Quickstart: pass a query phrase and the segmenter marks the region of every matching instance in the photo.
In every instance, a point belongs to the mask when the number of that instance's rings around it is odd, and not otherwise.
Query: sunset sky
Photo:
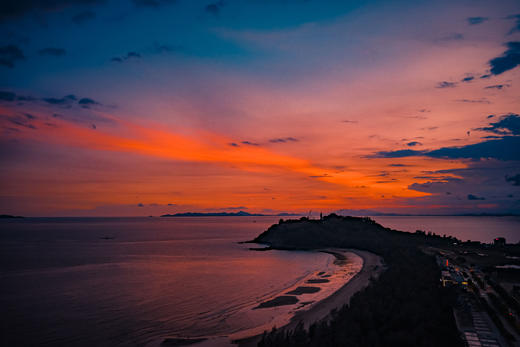
[[[364,210],[413,214],[520,213],[520,1],[343,1],[293,0],[88,0],[20,1],[6,0],[0,4],[0,133],[0,213],[30,216],[139,216],[190,211],[243,211],[261,213]]]

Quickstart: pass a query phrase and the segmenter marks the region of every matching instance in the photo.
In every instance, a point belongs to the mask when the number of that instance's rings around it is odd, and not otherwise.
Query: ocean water
[[[332,282],[315,295],[309,295],[304,299],[317,301],[343,284],[348,278],[349,273],[342,273],[331,255],[318,252],[300,252],[278,251],[258,252],[247,250],[251,245],[236,242],[252,239],[279,219],[272,217],[205,217],[199,218],[79,218],[4,220],[0,222],[0,307],[2,307],[0,345],[135,346],[156,345],[166,337],[190,337],[226,335],[263,326],[267,329],[285,322],[297,308],[292,306],[252,310],[260,303],[283,293],[321,272],[329,273]]]
[[[462,241],[473,240],[488,243],[492,243],[494,238],[499,237],[505,237],[508,243],[516,243],[520,242],[520,216],[505,216],[501,217],[487,216],[377,216],[372,218],[384,226],[403,231],[414,232],[419,229],[425,231],[430,231],[440,235],[450,235],[455,237]]]
[[[326,253],[277,251],[259,252],[247,250],[251,245],[236,242],[250,240],[278,221],[278,217],[203,217],[199,218],[33,218],[0,221],[0,330],[0,346],[28,345],[105,346],[143,346],[156,345],[166,337],[201,337],[222,336],[282,324],[298,309],[297,305],[266,309],[252,310],[258,304],[288,291],[321,272],[329,274],[331,282],[315,295],[304,294],[299,301],[316,302],[341,286],[353,273],[349,268],[341,269],[333,263],[333,257]],[[495,236],[502,236],[512,243],[520,241],[520,217],[374,217],[385,226],[407,231],[423,230],[452,235],[463,240],[491,241]]]

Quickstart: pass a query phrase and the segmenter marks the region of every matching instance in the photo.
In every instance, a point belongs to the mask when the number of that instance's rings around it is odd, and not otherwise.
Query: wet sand
[[[331,295],[312,306],[307,310],[301,311],[294,315],[288,324],[278,329],[282,330],[293,330],[301,321],[306,329],[314,323],[320,321],[330,319],[330,312],[343,306],[349,303],[352,296],[357,292],[365,288],[370,282],[372,278],[376,279],[384,268],[382,258],[370,252],[352,249],[325,249],[321,252],[329,253],[335,256],[335,263],[339,265],[346,263],[348,259],[344,252],[350,252],[360,256],[363,260],[363,265],[361,270],[343,286]],[[241,347],[256,346],[261,339],[261,335],[254,336],[234,341]]]

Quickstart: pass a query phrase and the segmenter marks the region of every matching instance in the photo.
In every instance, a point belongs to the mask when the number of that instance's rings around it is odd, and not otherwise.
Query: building
[[[506,239],[503,237],[498,237],[494,239],[494,245],[497,246],[504,246],[506,243]]]

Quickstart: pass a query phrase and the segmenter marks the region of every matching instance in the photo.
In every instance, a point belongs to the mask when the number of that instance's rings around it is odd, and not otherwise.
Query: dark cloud
[[[449,147],[443,148],[429,152],[427,155],[431,157],[442,158],[465,158],[477,160],[483,158],[494,158],[500,160],[520,160],[520,151],[516,150],[520,147],[520,137],[507,136],[503,138],[495,140],[491,140],[461,147]]]
[[[354,120],[344,120],[341,122],[345,123],[354,124],[359,122],[355,120]]]
[[[260,144],[249,141],[242,141],[241,143],[245,145],[256,146],[260,146],[258,145]]]
[[[520,63],[520,42],[509,42],[504,45],[508,48],[501,56],[491,59],[488,64],[491,66],[490,73],[494,75],[499,75],[518,66]]]
[[[424,156],[438,158],[447,158],[452,159],[463,158],[477,160],[484,158],[492,158],[505,161],[512,160],[520,160],[520,151],[517,150],[520,146],[520,117],[518,114],[510,114],[502,116],[497,122],[490,122],[488,126],[475,129],[476,130],[490,132],[503,137],[495,137],[486,141],[460,147],[444,147],[436,150],[424,151],[412,150],[408,149],[391,151],[381,151],[370,157],[381,158],[397,158],[415,156]]]
[[[41,98],[37,98],[30,96],[25,96],[17,95],[16,93],[7,91],[0,91],[0,101],[11,102],[15,101],[38,102],[43,102],[52,105],[61,107],[70,108],[77,102],[78,105],[83,108],[89,108],[96,105],[102,105],[101,103],[90,98],[84,97],[78,99],[74,94],[70,94],[60,98],[52,97]],[[61,115],[55,114],[54,117],[58,117]]]
[[[139,58],[142,56],[138,53],[133,51],[129,52],[128,52],[126,56],[126,59],[135,58]]]
[[[182,47],[178,46],[174,46],[165,44],[154,43],[153,46],[146,49],[146,53],[157,54],[163,54],[175,52],[182,50]],[[136,51],[131,51],[124,55],[120,56],[114,57],[110,59],[111,62],[120,63],[133,59],[137,59],[142,58],[142,54]]]
[[[62,56],[66,55],[66,51],[65,49],[49,47],[50,48],[45,48],[38,51],[38,54],[41,56]]]
[[[83,98],[79,100],[78,103],[82,108],[90,108],[91,106],[100,105],[102,104],[90,98]]]
[[[281,143],[294,142],[298,142],[299,140],[293,137],[288,137],[284,138],[280,138],[270,139],[269,142],[274,143]]]
[[[470,81],[474,80],[475,77],[473,76],[466,76],[468,77],[464,77],[461,81],[462,82],[472,82]]]
[[[372,156],[369,157],[374,158],[400,158],[405,157],[416,156],[425,155],[426,151],[422,151],[407,149],[402,149],[404,150],[386,151],[381,151]]]
[[[485,200],[485,198],[483,197],[479,197],[473,194],[468,194],[467,197],[468,200]]]
[[[144,207],[144,204],[142,203],[138,203],[137,206],[140,207]]]
[[[87,10],[88,11],[85,11],[78,13],[72,17],[72,21],[78,25],[91,20],[95,18],[96,16],[95,12]]]
[[[141,58],[141,54],[137,52],[133,51],[131,51],[126,54],[126,55],[119,57],[115,57],[111,58],[111,61],[120,63],[127,60]]]
[[[413,147],[414,146],[419,146],[423,144],[417,141],[413,141],[408,143],[407,142],[407,146]]]
[[[428,182],[411,184],[407,188],[429,194],[421,198],[414,198],[408,201],[418,207],[422,205],[427,209],[434,205],[440,205],[449,206],[444,213],[474,213],[486,212],[491,213],[520,213],[520,205],[506,196],[511,195],[512,185],[504,179],[507,173],[515,173],[520,172],[520,162],[514,161],[500,161],[489,159],[490,160],[470,161],[465,168],[429,171],[427,176]],[[478,197],[485,197],[487,205],[478,207],[475,203],[481,200],[468,200],[468,194]]]
[[[100,4],[106,2],[105,0],[29,0],[2,0],[0,3],[0,21],[10,18],[21,16],[32,11],[53,11],[60,10],[66,7],[77,5]]]
[[[443,82],[439,82],[436,86],[436,88],[452,88],[456,87],[457,83],[455,82],[441,81]]]
[[[514,34],[512,33],[520,31],[520,14],[514,14],[516,15],[511,15],[505,18],[509,19],[513,19],[516,21],[515,25],[511,30],[509,33],[510,34]]]
[[[216,16],[217,15],[219,14],[222,8],[225,4],[223,0],[217,2],[208,4],[205,8],[205,10],[206,12]]]
[[[507,176],[506,174],[505,178],[506,182],[508,182],[512,184],[514,186],[520,186],[520,174],[517,174],[513,176]]]
[[[500,121],[494,122],[488,124],[491,126],[474,129],[477,130],[491,132],[500,135],[520,135],[520,115],[516,114],[510,114],[500,117]]]
[[[83,105],[93,105],[100,104],[92,99],[88,98],[83,98],[78,101],[78,104]]]
[[[394,164],[391,164],[388,166],[393,167],[407,167],[411,165],[409,165],[397,163]]]
[[[509,84],[496,84],[498,85],[493,85],[484,87],[484,89],[495,89],[500,90],[511,87],[511,85]]]
[[[14,45],[7,45],[5,46],[1,46],[0,49],[0,64],[9,68],[14,68],[16,62],[19,61],[26,59],[22,51],[18,46]]]
[[[53,98],[55,97],[47,98],[46,98],[41,99],[47,103],[54,105],[68,105],[77,100],[76,96],[72,94],[71,94],[61,98]]]
[[[16,97],[16,94],[12,92],[2,91],[0,91],[0,101],[14,101]]]
[[[240,146],[236,143],[232,142],[233,143],[228,143],[229,146],[235,147],[239,147]]]
[[[436,158],[455,159],[468,159],[479,160],[482,158],[492,158],[505,161],[510,160],[520,160],[520,151],[516,150],[520,147],[520,137],[514,136],[506,136],[499,139],[495,139],[461,147],[444,147],[436,150],[428,151],[407,150],[385,151],[378,152],[370,158],[398,158],[416,156],[424,156]]]
[[[467,20],[470,25],[475,25],[480,24],[490,19],[487,17],[468,17]]]

